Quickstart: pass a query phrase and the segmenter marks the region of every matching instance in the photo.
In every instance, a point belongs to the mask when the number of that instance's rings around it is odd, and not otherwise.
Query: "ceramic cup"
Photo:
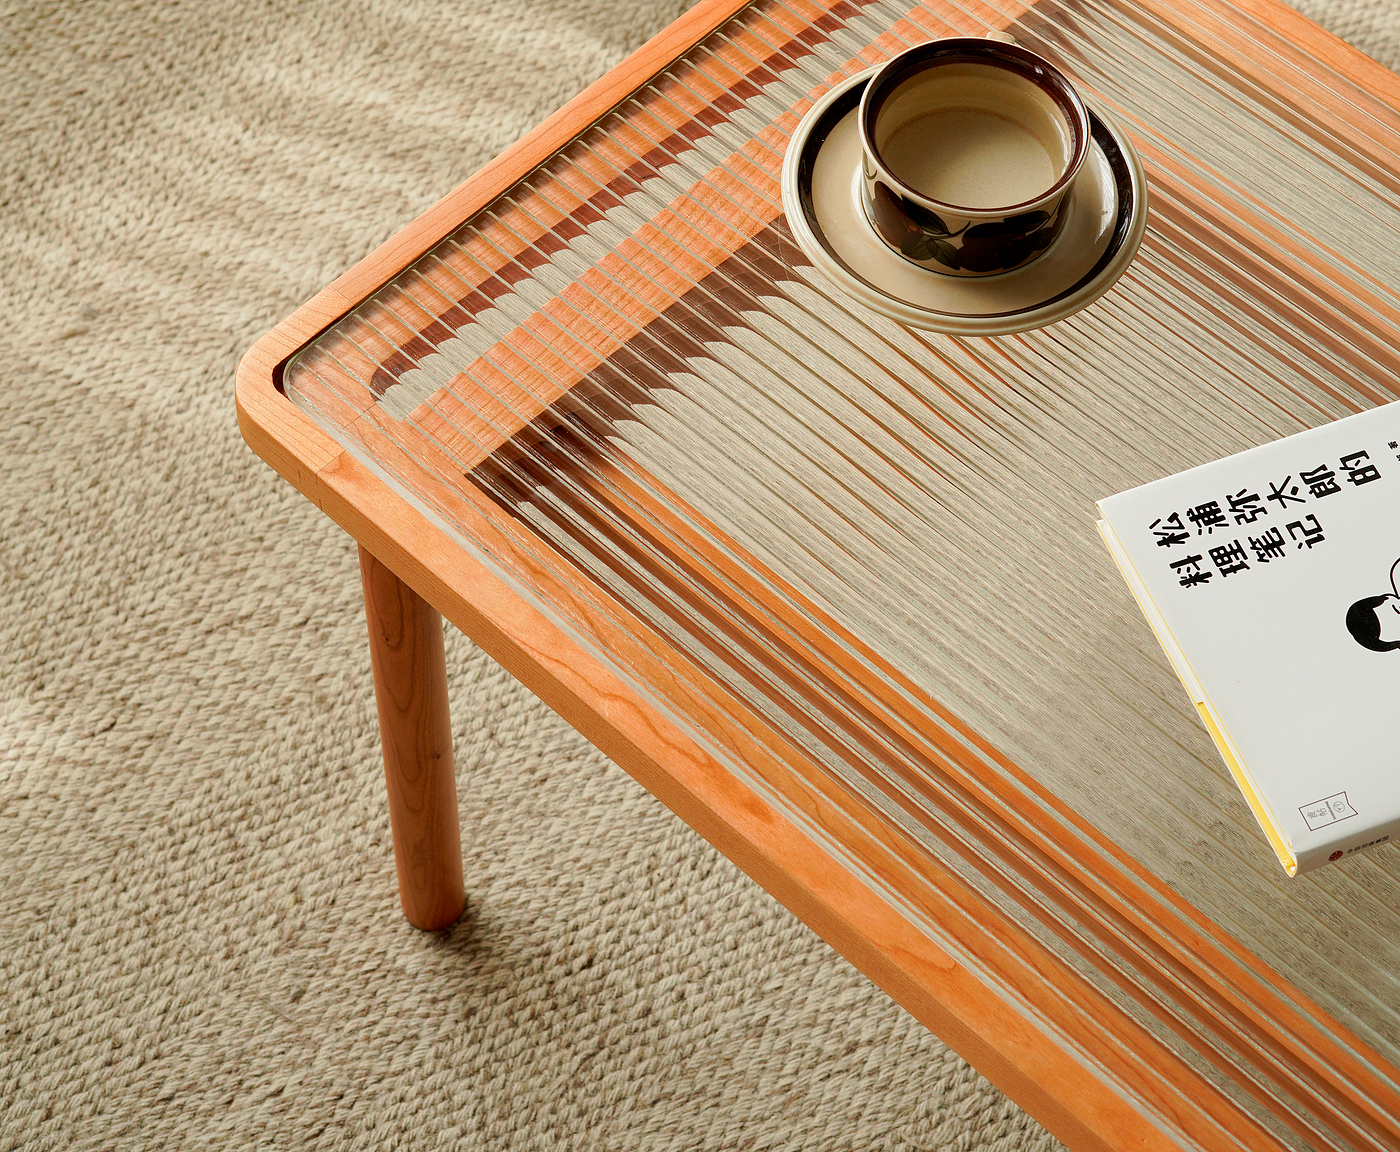
[[[1087,109],[1067,78],[1046,60],[1018,45],[980,38],[948,38],[913,47],[883,65],[867,84],[857,116],[863,154],[862,197],[866,217],[883,242],[906,259],[937,272],[961,276],[987,276],[1017,268],[1044,252],[1059,233],[1064,199],[1089,150],[1091,133]]]

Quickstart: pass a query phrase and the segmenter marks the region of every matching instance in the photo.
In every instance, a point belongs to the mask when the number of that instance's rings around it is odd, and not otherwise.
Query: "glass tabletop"
[[[1157,944],[1125,951],[1130,912],[1086,895],[1103,875],[1137,866],[1161,880],[1253,955],[1243,962],[1392,1088],[1400,1049],[1400,850],[1390,846],[1293,880],[1284,875],[1093,528],[1097,498],[1397,397],[1400,114],[1242,10],[1224,4],[1041,0],[1034,8],[841,2],[830,7],[759,0],[701,43],[302,352],[285,372],[286,395],[716,752],[803,818],[797,775],[859,821],[876,812],[1290,1143],[1374,1141],[1294,1095],[1287,1070],[1253,1065],[1198,1023],[1195,1004],[1211,1000]],[[778,200],[783,148],[803,112],[836,83],[929,36],[997,29],[1056,62],[1136,144],[1149,179],[1149,231],[1135,262],[1111,292],[1067,321],[1012,337],[959,338],[905,328],[840,294],[793,245]],[[633,635],[668,675],[621,652],[600,618]],[[561,602],[538,576],[564,563],[579,597]],[[760,744],[787,767],[763,771],[745,749]],[[1277,717],[1296,724],[1307,684]],[[501,535],[468,526],[467,505]],[[1103,857],[1104,838],[1131,861]]]

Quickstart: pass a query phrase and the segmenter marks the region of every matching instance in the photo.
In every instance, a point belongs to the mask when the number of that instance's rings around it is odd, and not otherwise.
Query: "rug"
[[[0,1149],[865,1149],[1048,1150],[1059,1145],[1042,1129],[452,629],[448,653],[469,908],[449,932],[417,933],[399,913],[354,543],[243,447],[235,424],[231,385],[238,356],[265,330],[681,12],[677,0],[514,0],[111,3],[7,3],[0,21],[0,337],[0,1125]],[[1304,10],[1392,67],[1400,58],[1400,9],[1394,1],[1309,0]]]

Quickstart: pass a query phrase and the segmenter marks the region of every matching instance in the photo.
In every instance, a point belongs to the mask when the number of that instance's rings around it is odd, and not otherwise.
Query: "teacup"
[[[911,48],[883,65],[865,87],[858,118],[863,156],[862,198],[867,218],[882,241],[909,261],[939,272],[961,276],[987,276],[1018,268],[1045,252],[1061,230],[1064,200],[1087,154],[1092,133],[1083,101],[1065,76],[1049,62],[1019,45],[971,37],[942,39]]]

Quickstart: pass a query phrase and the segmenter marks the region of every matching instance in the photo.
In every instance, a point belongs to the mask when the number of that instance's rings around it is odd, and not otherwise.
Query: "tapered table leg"
[[[406,918],[417,928],[433,930],[451,925],[464,910],[465,897],[441,618],[438,613],[362,546],[359,553],[401,901]]]

